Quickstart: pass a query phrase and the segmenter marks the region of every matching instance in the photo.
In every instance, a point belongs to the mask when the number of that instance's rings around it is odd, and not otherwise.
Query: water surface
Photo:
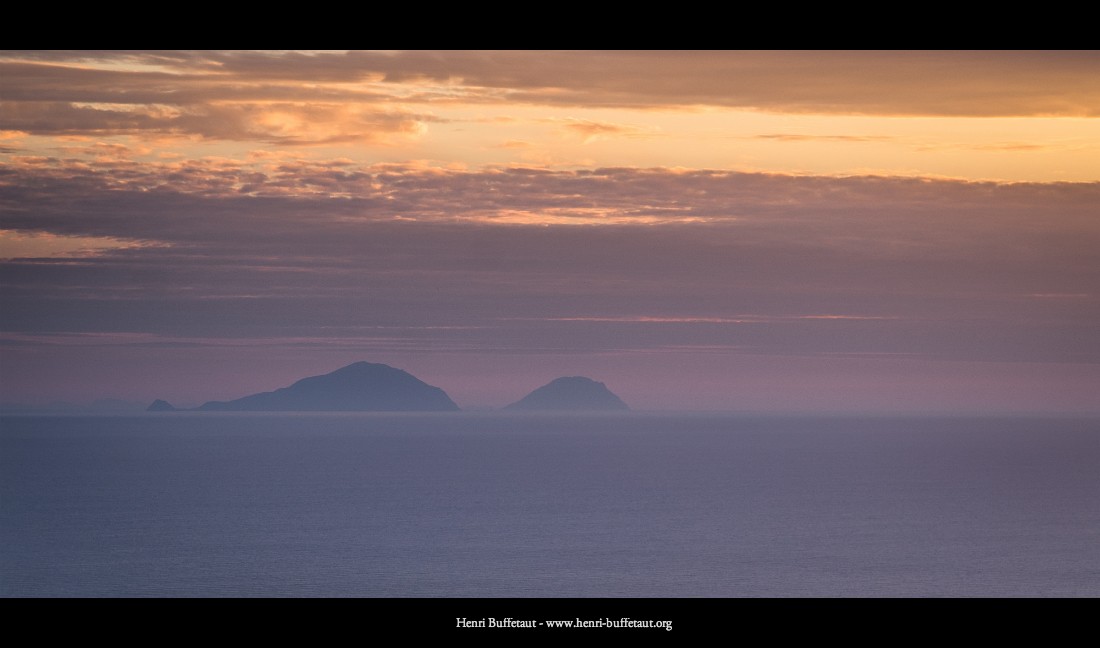
[[[7,596],[725,597],[774,596],[1100,596],[1100,421],[1095,419],[983,418],[757,418],[731,415],[313,414],[168,413],[117,417],[11,416],[0,419],[0,594]]]

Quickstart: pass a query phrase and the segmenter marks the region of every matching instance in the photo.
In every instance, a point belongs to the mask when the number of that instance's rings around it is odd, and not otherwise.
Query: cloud
[[[135,230],[151,229],[138,238],[204,237],[207,225],[218,230],[262,220],[269,229],[276,221],[289,228],[301,226],[294,216],[310,214],[310,226],[350,227],[383,221],[605,225],[620,224],[735,226],[743,241],[796,247],[835,247],[888,258],[918,254],[952,254],[984,240],[995,243],[1021,236],[1058,237],[1068,232],[1089,233],[1095,228],[1093,209],[1100,196],[1100,183],[1001,183],[879,177],[836,178],[719,171],[615,168],[561,171],[520,168],[453,170],[407,164],[358,165],[349,160],[314,160],[306,157],[260,153],[247,160],[211,158],[139,163],[107,155],[94,165],[78,159],[24,156],[0,167],[0,191],[8,207],[0,216],[0,224],[9,229],[96,236],[131,236]],[[189,227],[170,227],[173,215],[187,209],[206,210],[217,217],[189,221]],[[91,150],[119,151],[118,145],[90,143]],[[157,211],[166,214],[158,219],[139,218],[138,214]]]
[[[0,329],[13,333],[132,331],[179,338],[343,338],[348,327],[416,327],[415,345],[394,342],[392,349],[464,349],[471,353],[582,353],[727,345],[761,354],[913,354],[931,358],[1100,362],[1094,329],[1100,310],[1094,288],[1100,284],[1100,226],[1094,218],[1100,184],[1007,184],[873,177],[832,178],[656,169],[541,170],[514,168],[467,171],[400,165],[359,166],[342,160],[318,162],[289,155],[259,155],[252,162],[217,158],[144,164],[108,160],[95,164],[47,158],[0,166],[0,227],[26,237],[35,234],[142,243],[96,250],[78,258],[22,258],[0,262]]]
[[[202,111],[224,102],[285,102],[353,103],[376,108],[385,103],[517,102],[574,106],[650,108],[699,105],[797,113],[951,116],[1061,116],[1094,117],[1100,114],[1100,55],[1095,52],[946,51],[828,52],[793,51],[737,52],[580,52],[572,51],[346,52],[312,53],[290,52],[11,52],[0,57],[5,103],[93,102],[138,105],[163,105]]]
[[[495,148],[510,149],[529,149],[536,146],[531,142],[523,140],[510,139],[495,145]]]
[[[1067,299],[1071,300],[1086,299],[1090,299],[1094,298],[1094,295],[1087,293],[1032,293],[1032,294],[1025,295],[1030,298],[1043,299],[1053,299],[1058,300]]]
[[[465,171],[410,165],[359,165],[340,160],[317,162],[283,149],[246,160],[209,159],[139,164],[115,159],[92,163],[46,157],[0,165],[0,228],[26,239],[142,242],[64,257],[37,253],[0,260],[0,347],[6,400],[46,399],[62,390],[90,398],[129,394],[201,401],[269,389],[361,359],[392,363],[442,384],[482,394],[477,402],[497,403],[495,392],[534,372],[587,373],[661,397],[665,407],[720,406],[765,375],[773,381],[759,392],[788,406],[827,392],[835,406],[849,390],[866,397],[911,376],[909,361],[943,365],[922,383],[937,385],[987,363],[1006,365],[980,374],[1012,376],[1017,387],[1010,405],[1043,401],[1027,388],[1077,394],[1064,402],[1094,404],[1100,340],[1095,334],[1100,315],[1100,225],[1095,216],[1100,184],[1007,184],[868,177],[836,178],[657,169],[538,170],[513,168]],[[863,380],[832,389],[838,365],[860,361]],[[702,399],[693,382],[706,383],[709,393]],[[567,212],[589,215],[565,224]],[[1067,366],[1061,374],[1034,367]],[[951,394],[974,387],[963,380]],[[527,222],[500,215],[525,214]]]
[[[109,237],[89,237],[58,235],[49,233],[38,233],[24,234],[0,229],[0,260],[58,258],[76,258],[97,256],[107,250],[141,246],[142,242]]]
[[[898,138],[890,136],[862,135],[825,135],[782,133],[775,133],[773,134],[764,134],[753,136],[754,139],[760,139],[790,142],[822,141],[833,142],[854,142],[859,143],[892,141]]]
[[[649,137],[655,135],[651,130],[635,126],[590,120],[574,119],[554,120],[562,123],[565,130],[581,135],[585,144],[606,137]]]
[[[280,103],[201,105],[179,109],[166,106],[137,104],[84,104],[60,102],[0,102],[0,127],[20,130],[37,135],[91,134],[100,135],[135,134],[145,132],[176,135],[196,135],[204,138],[265,142],[278,145],[308,145],[355,142],[384,143],[396,137],[408,138],[423,134],[428,122],[439,121],[436,117],[392,109],[372,109],[342,104],[307,103]]]
[[[630,323],[653,324],[752,324],[787,322],[802,320],[853,320],[874,321],[900,319],[893,316],[867,315],[768,315],[745,314],[726,317],[668,316],[641,315],[637,316],[580,316],[539,318],[544,321]]]
[[[355,52],[335,54],[269,56],[253,53],[218,55],[217,59],[225,69],[245,76],[258,75],[297,79],[306,74],[322,79],[363,80],[375,72],[391,83],[426,80],[515,91],[513,98],[538,102],[601,105],[717,105],[800,112],[951,115],[1010,115],[1033,114],[1096,115],[1098,111],[1100,59],[1096,52],[807,52],[526,52]]]

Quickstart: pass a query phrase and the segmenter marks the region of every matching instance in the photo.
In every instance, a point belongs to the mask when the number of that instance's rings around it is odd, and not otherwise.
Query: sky
[[[361,360],[391,364],[446,390],[461,407],[501,407],[559,376],[584,375],[603,382],[635,409],[823,412],[1100,412],[1100,51],[829,52],[24,51],[0,53],[0,403],[86,402],[106,398],[191,405],[269,390]]]

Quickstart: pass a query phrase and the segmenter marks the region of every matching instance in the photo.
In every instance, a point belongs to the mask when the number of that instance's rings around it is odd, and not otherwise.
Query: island
[[[602,383],[585,377],[575,376],[558,378],[532,392],[520,400],[505,407],[506,410],[548,411],[620,411],[630,409],[625,403]]]
[[[427,384],[407,372],[384,364],[357,362],[327,374],[304,378],[286,387],[229,401],[210,401],[198,407],[197,411],[456,411],[460,409],[442,389]],[[168,411],[173,406],[159,399],[150,406],[150,411]]]

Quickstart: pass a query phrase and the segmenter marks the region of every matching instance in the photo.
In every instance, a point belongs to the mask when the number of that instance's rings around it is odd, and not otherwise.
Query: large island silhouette
[[[427,384],[407,372],[383,364],[357,362],[327,374],[304,378],[287,387],[268,392],[259,393],[229,401],[210,401],[198,407],[198,411],[456,411],[460,409],[442,389]],[[158,400],[148,408],[152,411],[164,411],[175,408],[163,401]]]
[[[628,406],[602,383],[585,377],[575,376],[558,378],[532,392],[520,400],[505,407],[506,410],[552,411],[572,411],[629,410]]]

